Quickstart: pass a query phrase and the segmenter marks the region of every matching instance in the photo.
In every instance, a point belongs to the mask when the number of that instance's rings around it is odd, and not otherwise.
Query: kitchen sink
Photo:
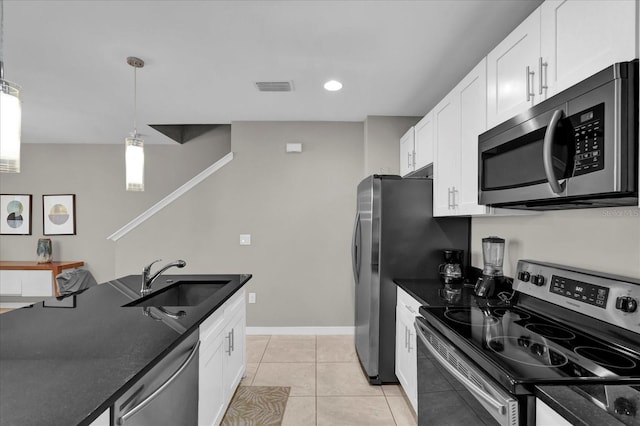
[[[187,307],[192,306],[197,306],[206,300],[230,282],[231,281],[180,281],[125,305],[125,307],[141,306],[142,307],[179,306]]]

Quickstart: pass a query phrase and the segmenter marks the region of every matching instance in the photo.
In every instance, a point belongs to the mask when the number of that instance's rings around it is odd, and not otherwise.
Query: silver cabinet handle
[[[234,327],[231,331],[231,351],[234,352],[235,350],[235,329]]]
[[[556,130],[559,122],[562,118],[564,114],[562,110],[558,108],[553,114],[550,123],[549,123],[545,133],[543,145],[543,162],[546,176],[549,184],[553,192],[556,194],[563,192],[564,188],[564,183],[560,184],[557,179],[554,172],[553,167],[552,148]]]
[[[531,91],[532,87],[531,80],[535,73],[536,72],[534,72],[530,70],[530,66],[526,66],[526,101],[529,102],[535,94]]]
[[[546,79],[547,81],[547,66],[548,66],[547,62],[544,62],[542,57],[539,57],[539,94],[542,95],[544,89],[548,89],[548,85],[543,81],[543,76],[545,81]],[[543,74],[543,67],[544,69],[544,77]]]
[[[416,153],[414,150],[412,153],[412,168],[415,169],[416,163]]]
[[[407,167],[410,168],[411,168],[411,152],[407,152]]]
[[[420,326],[416,323],[415,325],[417,337],[419,338],[432,355],[438,362],[444,368],[461,382],[469,391],[488,403],[490,405],[499,413],[503,416],[506,412],[506,406],[485,393],[483,389],[469,379],[452,366],[451,366],[449,361],[444,358],[427,340],[420,328]]]
[[[408,353],[411,353],[414,348],[412,348],[411,344],[412,334],[411,330],[408,329]]]
[[[451,187],[448,187],[448,209],[449,211],[452,207],[451,198],[452,190],[451,192]]]
[[[452,209],[455,209],[457,205],[456,202],[456,194],[458,191],[459,190],[455,189],[455,185],[453,188],[452,186]]]
[[[118,425],[124,425],[126,421],[136,414],[145,407],[169,386],[188,366],[197,354],[200,344],[199,340],[194,346],[187,358],[171,377],[140,403],[120,417],[117,422]]]
[[[232,347],[231,338],[231,332],[228,332],[225,338],[228,339],[228,349],[224,351],[229,355],[227,356],[231,356]]]
[[[415,315],[416,313],[416,311],[411,307],[405,304],[404,303],[405,308],[411,313]]]

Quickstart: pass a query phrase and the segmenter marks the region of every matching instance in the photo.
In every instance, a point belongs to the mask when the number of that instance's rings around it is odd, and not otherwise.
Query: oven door
[[[520,424],[519,408],[519,401],[491,379],[477,369],[472,361],[452,346],[450,342],[427,324],[425,318],[417,317],[415,322],[418,350],[418,418],[419,426],[450,425],[468,426],[473,424],[515,426]]]

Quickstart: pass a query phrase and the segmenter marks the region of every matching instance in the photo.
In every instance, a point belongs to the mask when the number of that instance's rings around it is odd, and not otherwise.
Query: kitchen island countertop
[[[193,307],[180,307],[187,315],[178,319],[165,318],[158,310],[153,316],[163,318],[158,320],[144,314],[144,307],[121,307],[138,298],[141,276],[130,275],[91,288],[77,295],[75,308],[46,307],[41,303],[0,315],[0,425],[88,425],[112,405],[115,400],[185,338],[198,328],[199,324],[219,307],[250,279],[252,275],[163,275],[156,282],[155,291],[180,280],[198,281],[229,280],[228,284],[200,305]]]

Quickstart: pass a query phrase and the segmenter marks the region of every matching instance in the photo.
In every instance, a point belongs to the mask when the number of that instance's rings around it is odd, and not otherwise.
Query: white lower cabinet
[[[535,409],[536,413],[536,426],[547,426],[551,425],[556,426],[569,426],[572,424],[565,419],[546,404],[540,400],[541,399],[536,398],[536,405]]]
[[[50,297],[54,296],[53,277],[51,270],[0,270],[0,296],[44,297]]]
[[[414,410],[417,414],[418,409],[417,404],[417,356],[416,349],[417,341],[414,326],[415,317],[421,304],[398,286],[397,291],[396,320],[396,357],[395,372],[398,379]]]
[[[109,426],[111,425],[110,420],[110,409],[108,409],[105,411],[88,426]]]
[[[201,347],[199,357],[199,386],[198,425],[203,426],[219,425],[232,397],[244,374],[246,365],[246,354],[245,331],[246,319],[245,292],[242,288],[220,308],[200,325],[200,335]]]

